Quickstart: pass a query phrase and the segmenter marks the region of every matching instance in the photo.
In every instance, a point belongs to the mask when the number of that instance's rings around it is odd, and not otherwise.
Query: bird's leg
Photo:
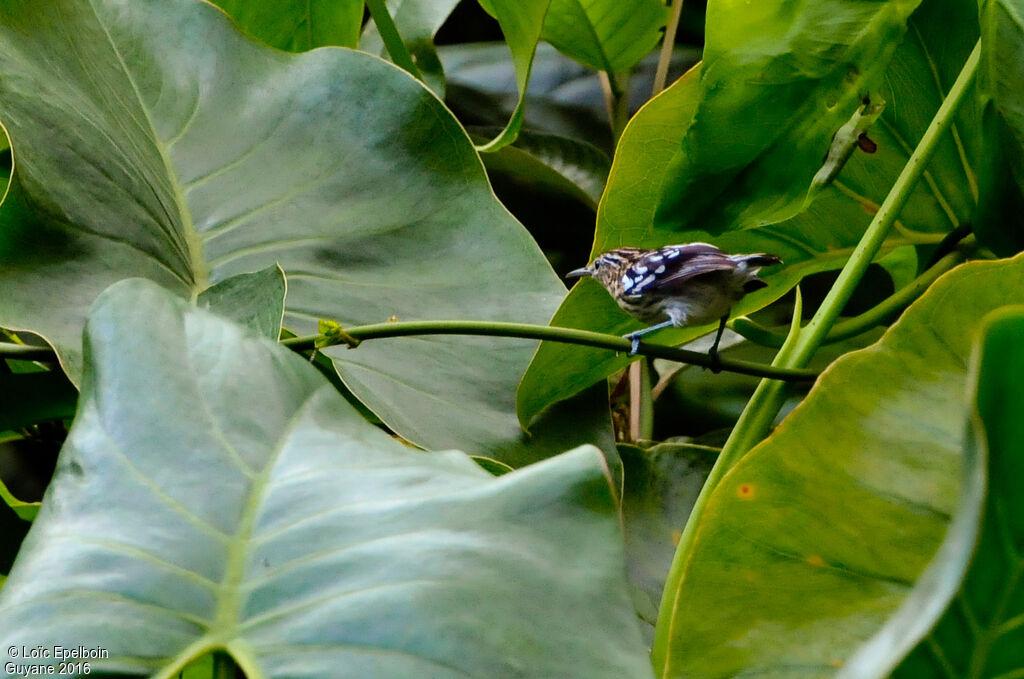
[[[660,323],[623,336],[623,338],[631,340],[631,348],[629,353],[630,357],[636,354],[638,350],[640,341],[640,337],[649,333],[662,329],[674,326],[674,322],[671,320]]]
[[[726,313],[720,320],[715,339],[712,346],[709,351],[709,357],[711,361],[710,366],[711,371],[716,374],[721,372],[721,358],[718,349],[719,344],[728,320],[730,314]]]

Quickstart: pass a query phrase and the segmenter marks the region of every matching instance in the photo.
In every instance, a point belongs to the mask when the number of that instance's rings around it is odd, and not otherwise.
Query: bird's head
[[[619,248],[604,253],[595,258],[591,264],[586,267],[577,269],[566,274],[566,278],[572,278],[590,276],[607,288],[611,288],[614,283],[620,279],[625,271],[635,259],[643,251],[636,248]]]

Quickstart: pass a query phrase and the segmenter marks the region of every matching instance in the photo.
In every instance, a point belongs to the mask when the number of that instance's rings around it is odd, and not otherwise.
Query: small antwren
[[[589,266],[571,271],[566,278],[589,276],[600,282],[624,311],[646,323],[656,324],[624,336],[632,341],[630,356],[638,351],[641,336],[663,328],[700,325],[719,320],[719,327],[709,354],[714,372],[720,371],[719,343],[733,305],[748,293],[767,286],[758,276],[760,268],[783,262],[778,256],[763,253],[730,255],[707,243],[691,243],[666,246],[653,250],[624,247],[600,254]]]

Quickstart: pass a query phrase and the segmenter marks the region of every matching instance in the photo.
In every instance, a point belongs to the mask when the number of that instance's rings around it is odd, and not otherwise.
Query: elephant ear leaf
[[[284,326],[299,335],[315,334],[319,318],[336,320],[344,326],[399,320],[480,319],[547,323],[565,290],[532,238],[495,198],[479,158],[463,128],[437,98],[406,73],[374,56],[346,49],[322,49],[291,55],[259,45],[243,36],[220,10],[204,1],[66,0],[58,13],[50,3],[14,0],[0,4],[0,113],[12,139],[15,168],[10,190],[0,210],[0,326],[37,332],[54,345],[72,382],[81,379],[81,331],[88,308],[103,289],[123,278],[145,277],[189,300],[231,277],[280,265],[289,280]],[[349,390],[401,437],[428,448],[489,449],[521,436],[514,410],[514,390],[536,346],[534,342],[489,338],[436,338],[366,343],[357,350],[326,350]],[[503,263],[481,273],[480,261]]]
[[[920,139],[976,43],[977,8],[958,0],[928,0],[906,17],[915,2],[866,3],[851,1],[813,3],[817,11],[830,13],[822,34],[810,15],[792,12],[787,2],[756,2],[756,12],[745,2],[714,2],[705,61],[645,105],[630,122],[620,140],[599,210],[592,256],[622,246],[654,248],[673,243],[710,242],[727,252],[767,252],[779,255],[785,263],[766,272],[767,288],[747,296],[733,310],[734,317],[754,312],[784,295],[806,276],[843,267],[914,148],[908,140]],[[977,185],[980,127],[972,106],[963,106],[953,124],[953,132],[940,140],[927,171],[902,210],[900,225],[879,252],[882,258],[902,246],[938,243],[950,230],[972,223],[978,208]],[[541,345],[518,389],[520,421],[528,423],[547,407],[625,367],[630,358],[587,348],[563,347],[547,341]],[[598,287],[575,285],[550,324],[620,334],[637,328]],[[758,77],[759,65],[784,71],[789,60],[821,68],[772,81]],[[680,345],[714,329],[708,326],[663,331],[658,342]],[[857,147],[852,133],[869,122],[876,151],[868,155]],[[857,68],[865,82],[837,80],[849,58],[872,63]],[[906,30],[907,38],[887,43],[875,58],[866,48],[883,34],[900,35]],[[887,103],[873,123],[863,100],[866,93],[873,105]],[[714,58],[723,62],[718,75],[706,75]],[[813,176],[824,168],[823,185],[810,188]],[[689,144],[702,146],[701,153],[690,153]],[[768,32],[759,37],[761,18]],[[741,60],[750,55],[749,73]],[[847,134],[836,135],[852,121]],[[727,27],[742,27],[734,36]],[[885,28],[876,34],[874,21]]]
[[[633,0],[627,3],[616,0],[552,0],[544,24],[542,37],[564,54],[598,71],[603,71],[611,75],[632,68],[657,45],[668,19],[668,8],[659,0]]]
[[[510,119],[503,130],[492,140],[478,147],[481,152],[496,151],[514,142],[522,127],[525,113],[527,87],[537,47],[551,0],[480,0],[481,6],[498,21],[512,55],[516,76],[518,91],[518,101]]]
[[[324,46],[356,47],[362,25],[364,6],[363,0],[333,0],[329,2],[284,2],[280,0],[210,0],[222,8],[246,33],[272,47],[293,52],[305,51]]]
[[[1024,383],[1018,378],[1024,368],[1024,356],[1019,343],[1024,330],[1024,307],[1010,306],[995,311],[986,318],[973,363],[974,397],[965,440],[964,479],[960,505],[940,549],[902,606],[873,638],[864,644],[839,675],[839,679],[896,677],[902,679],[932,676],[965,676],[971,673],[1012,675],[1024,673],[1024,626],[1018,623],[1024,613],[1021,579],[1024,569],[1024,508],[1016,482],[1024,475],[1024,424],[1015,411],[1024,401]]]
[[[681,230],[700,228],[716,236],[728,230],[751,228],[791,218],[803,209],[806,194],[836,135],[869,97],[879,103],[876,93],[883,85],[887,69],[907,30],[907,22],[920,0],[898,0],[869,4],[854,0],[830,0],[806,5],[795,16],[788,3],[775,1],[761,2],[754,7],[744,2],[722,2],[709,5],[700,89],[694,115],[681,123],[686,126],[681,145],[667,169],[655,218],[655,228]],[[868,125],[870,115],[859,121]]]
[[[615,501],[600,452],[588,445],[496,479],[460,452],[428,454],[410,448],[364,420],[308,362],[288,350],[142,279],[119,282],[99,298],[87,322],[81,405],[40,510],[0,596],[0,639],[4,648],[69,645],[103,649],[106,656],[90,661],[91,672],[171,677],[208,651],[227,652],[249,677],[553,677],[606,679],[654,677],[625,586],[624,549]]]
[[[673,563],[662,601],[654,650],[655,667],[662,676],[673,676],[682,667],[696,675],[732,676],[752,667],[782,674],[790,667],[817,667],[830,674],[856,657],[858,650],[903,606],[913,599],[919,582],[953,524],[961,563],[970,551],[970,504],[981,500],[974,468],[977,441],[964,437],[966,420],[973,406],[966,387],[974,344],[990,312],[1019,302],[1019,290],[1024,289],[1024,255],[1012,260],[967,263],[941,277],[874,346],[847,354],[833,363],[807,396],[770,437],[747,453],[712,490],[691,548]],[[979,387],[979,409],[1017,401],[997,387],[995,400]],[[1012,455],[1000,469],[1010,484],[1016,484],[1017,463]],[[1019,560],[979,566],[1009,564],[1008,578],[1021,571]],[[960,502],[967,464],[968,500]],[[966,526],[957,525],[959,511],[967,511]],[[1004,371],[1017,365],[1016,359],[1004,365]],[[978,621],[988,621],[979,607]],[[1005,582],[1000,575],[987,582]]]

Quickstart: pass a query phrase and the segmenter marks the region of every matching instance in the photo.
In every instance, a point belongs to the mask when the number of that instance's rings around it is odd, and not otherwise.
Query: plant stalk
[[[934,281],[942,275],[967,259],[966,253],[958,250],[944,256],[934,265],[898,291],[870,309],[855,317],[836,323],[821,344],[829,344],[851,338],[887,321],[923,294]],[[776,330],[763,326],[747,318],[736,318],[732,324],[732,329],[745,338],[759,345],[780,348],[788,336]]]
[[[423,335],[457,335],[490,336],[545,340],[595,347],[623,353],[630,351],[631,342],[619,336],[574,329],[519,323],[461,320],[457,321],[426,321],[378,323],[346,328],[345,334],[357,341]],[[776,368],[760,363],[722,358],[721,365],[723,370],[763,378],[801,382],[814,381],[818,375],[815,371],[803,369],[793,370]],[[711,362],[707,354],[674,347],[641,342],[637,355],[663,359],[710,368]],[[57,353],[51,348],[0,342],[0,359],[5,358],[40,361],[57,361]],[[323,334],[282,339],[281,344],[300,352],[314,349],[317,342],[325,340]],[[339,340],[332,344],[345,344]],[[331,346],[331,342],[320,346]]]
[[[424,321],[392,322],[346,327],[343,331],[357,341],[420,335],[462,335],[493,336],[545,340],[595,347],[625,353],[630,350],[631,341],[618,336],[577,329],[519,323],[484,321],[448,320],[444,321]],[[721,358],[722,370],[765,378],[805,382],[815,380],[817,373],[807,369],[788,370],[753,362]],[[708,354],[673,347],[640,342],[637,355],[654,357],[706,367],[712,366]],[[323,334],[281,340],[282,344],[296,351],[312,350],[318,341],[325,347]],[[343,340],[332,344],[345,344]]]
[[[646,359],[634,362],[629,366],[630,412],[630,441],[634,443],[641,440],[650,440],[653,435],[654,418],[653,405],[653,398],[651,386],[651,371],[648,361]]]
[[[407,47],[402,39],[388,10],[385,0],[366,0],[366,5],[389,55],[394,63],[411,74],[418,80],[423,81],[423,77]]]
[[[19,344],[8,342],[0,342],[0,357],[14,359],[32,361],[54,361],[57,357],[53,349],[47,346],[42,346]]]
[[[980,53],[980,40],[965,63],[959,75],[866,231],[813,318],[801,332],[787,360],[776,365],[788,369],[804,368],[830,332],[868,267],[874,259],[915,187],[943,136],[949,130],[977,72]],[[736,426],[729,438],[718,461],[729,468],[744,454],[766,436],[786,397],[784,384],[770,383],[757,391],[745,408],[755,412],[745,427]]]
[[[668,72],[674,47],[675,39],[679,23],[684,0],[671,0],[671,15],[666,28],[656,69],[652,91],[652,98],[660,93],[666,86]]]
[[[629,118],[628,95],[628,73],[616,74],[609,71],[600,71],[598,75],[608,115],[614,143],[617,144],[619,138],[624,130]]]
[[[794,330],[774,361],[773,366],[788,369],[804,368],[826,337],[889,233],[900,211],[906,203],[942,137],[949,129],[977,73],[980,51],[980,40],[968,58],[956,80],[930,124],[824,301],[806,327]],[[692,510],[678,544],[663,594],[656,628],[652,658],[658,677],[671,676],[671,657],[669,650],[680,605],[678,598],[682,581],[693,553],[699,526],[709,499],[721,478],[755,445],[766,436],[786,397],[786,383],[763,380],[754,393],[721,452]]]

